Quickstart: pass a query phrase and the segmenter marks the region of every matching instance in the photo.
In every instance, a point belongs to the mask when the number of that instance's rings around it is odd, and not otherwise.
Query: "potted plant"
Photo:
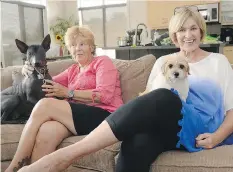
[[[73,16],[72,16],[67,19],[64,19],[59,17],[56,19],[55,24],[54,24],[50,26],[50,31],[51,31],[54,38],[54,39],[59,46],[59,56],[69,55],[69,53],[65,46],[64,37],[67,30],[69,28],[74,25],[78,25],[78,22],[75,21]]]

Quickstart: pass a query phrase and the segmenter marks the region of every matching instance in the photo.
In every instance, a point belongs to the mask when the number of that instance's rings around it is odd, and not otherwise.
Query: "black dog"
[[[26,54],[26,60],[30,62],[34,69],[33,73],[29,76],[24,78],[20,81],[14,81],[13,86],[9,87],[1,92],[1,124],[18,123],[25,123],[29,117],[32,110],[34,106],[39,100],[45,96],[45,93],[43,92],[41,87],[44,82],[44,79],[52,79],[48,72],[47,65],[46,57],[46,53],[50,48],[51,38],[50,40],[50,35],[47,35],[42,42],[41,45],[33,45],[29,46],[23,42],[17,39],[15,41],[18,48],[22,53]]]

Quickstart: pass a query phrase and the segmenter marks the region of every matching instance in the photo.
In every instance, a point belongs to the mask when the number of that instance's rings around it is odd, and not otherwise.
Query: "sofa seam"
[[[83,166],[75,164],[72,164],[71,166],[76,168],[80,168],[85,169],[93,170],[101,172],[107,172],[105,170],[101,170],[93,168],[87,167],[88,166]]]

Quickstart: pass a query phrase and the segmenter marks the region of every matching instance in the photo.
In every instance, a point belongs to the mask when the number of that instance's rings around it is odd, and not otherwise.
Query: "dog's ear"
[[[162,65],[161,70],[163,75],[165,75],[166,70],[165,72],[166,69],[166,66],[167,62],[166,62]]]
[[[46,52],[50,49],[51,39],[49,33],[44,39],[41,44],[43,48],[44,48]]]
[[[17,39],[15,39],[16,45],[20,51],[22,53],[26,54],[28,47],[28,45],[21,41]]]

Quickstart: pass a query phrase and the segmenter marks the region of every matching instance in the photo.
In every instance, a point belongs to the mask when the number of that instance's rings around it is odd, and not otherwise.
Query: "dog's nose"
[[[41,63],[37,62],[35,63],[35,67],[40,67],[41,65]]]
[[[179,73],[178,72],[174,72],[174,76],[177,78],[179,75]]]
[[[35,65],[35,67],[40,67],[45,66],[47,62],[45,61],[39,61],[41,62],[36,62]]]

